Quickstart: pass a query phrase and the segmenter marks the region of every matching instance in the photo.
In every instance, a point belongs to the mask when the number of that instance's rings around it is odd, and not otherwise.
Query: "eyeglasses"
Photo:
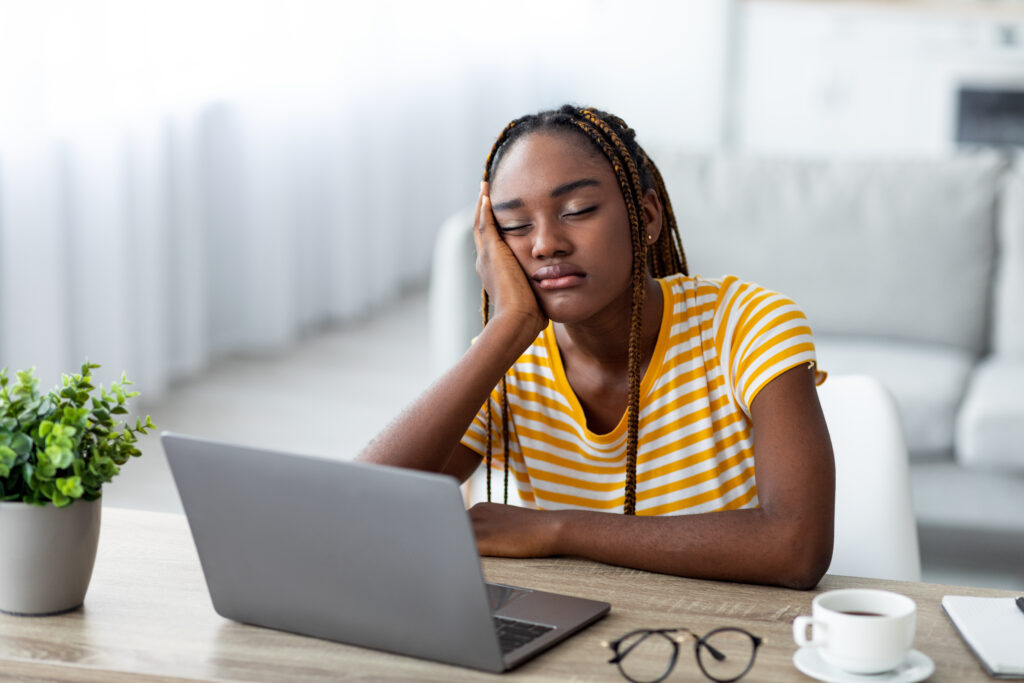
[[[718,683],[730,683],[743,677],[753,666],[757,651],[764,640],[740,628],[724,627],[715,629],[700,637],[686,628],[672,629],[640,629],[627,633],[611,643],[602,643],[611,649],[615,655],[608,661],[617,665],[622,675],[633,683],[657,683],[667,678],[675,666],[678,658],[680,644],[692,639],[698,666],[707,678]]]

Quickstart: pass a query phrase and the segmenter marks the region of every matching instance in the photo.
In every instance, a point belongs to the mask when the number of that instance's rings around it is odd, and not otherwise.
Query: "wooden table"
[[[96,566],[84,608],[65,615],[37,619],[0,614],[0,680],[111,682],[203,680],[242,681],[312,681],[366,679],[452,681],[499,678],[489,674],[231,622],[218,616],[212,608],[186,521],[183,516],[106,508]],[[827,576],[814,592],[677,578],[572,559],[531,560],[484,559],[484,571],[490,580],[605,600],[612,604],[611,613],[600,622],[500,679],[560,681],[622,680],[601,643],[636,627],[685,626],[699,632],[723,625],[740,626],[767,639],[745,681],[811,681],[793,667],[792,618],[809,613],[812,599],[820,591],[844,587],[878,587],[897,591],[915,598],[919,611],[915,646],[937,663],[932,681],[990,681],[940,609],[940,598],[948,593],[1007,597],[1007,591]],[[703,680],[688,649],[668,682]]]

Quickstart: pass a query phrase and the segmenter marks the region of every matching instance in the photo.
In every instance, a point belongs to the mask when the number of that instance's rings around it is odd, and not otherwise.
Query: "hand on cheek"
[[[491,207],[487,182],[482,184],[478,200],[474,231],[474,237],[477,250],[476,270],[494,306],[494,316],[505,315],[515,316],[524,325],[532,328],[535,336],[547,326],[547,318],[540,306],[526,275],[511,249],[504,241],[498,229]]]

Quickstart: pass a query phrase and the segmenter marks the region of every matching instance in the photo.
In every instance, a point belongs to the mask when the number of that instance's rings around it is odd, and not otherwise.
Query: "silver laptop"
[[[474,537],[458,484],[452,477],[384,466],[295,455],[164,433],[162,441],[192,532],[214,608],[221,616],[246,623],[494,672],[512,669],[609,613],[609,603],[484,582]]]

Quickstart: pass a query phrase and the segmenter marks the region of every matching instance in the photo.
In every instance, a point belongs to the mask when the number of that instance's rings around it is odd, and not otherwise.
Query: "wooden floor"
[[[429,355],[427,293],[418,291],[398,301],[369,320],[313,335],[285,352],[255,357],[238,357],[222,361],[201,376],[177,386],[160,401],[141,406],[161,429],[281,450],[346,459],[352,457],[433,380]],[[924,579],[930,582],[1024,590],[1024,567],[1007,567],[1006,554],[987,553],[984,543],[968,548],[922,533]],[[107,505],[176,512],[182,511],[156,433],[142,440],[143,457],[128,463],[119,477],[104,490]]]

